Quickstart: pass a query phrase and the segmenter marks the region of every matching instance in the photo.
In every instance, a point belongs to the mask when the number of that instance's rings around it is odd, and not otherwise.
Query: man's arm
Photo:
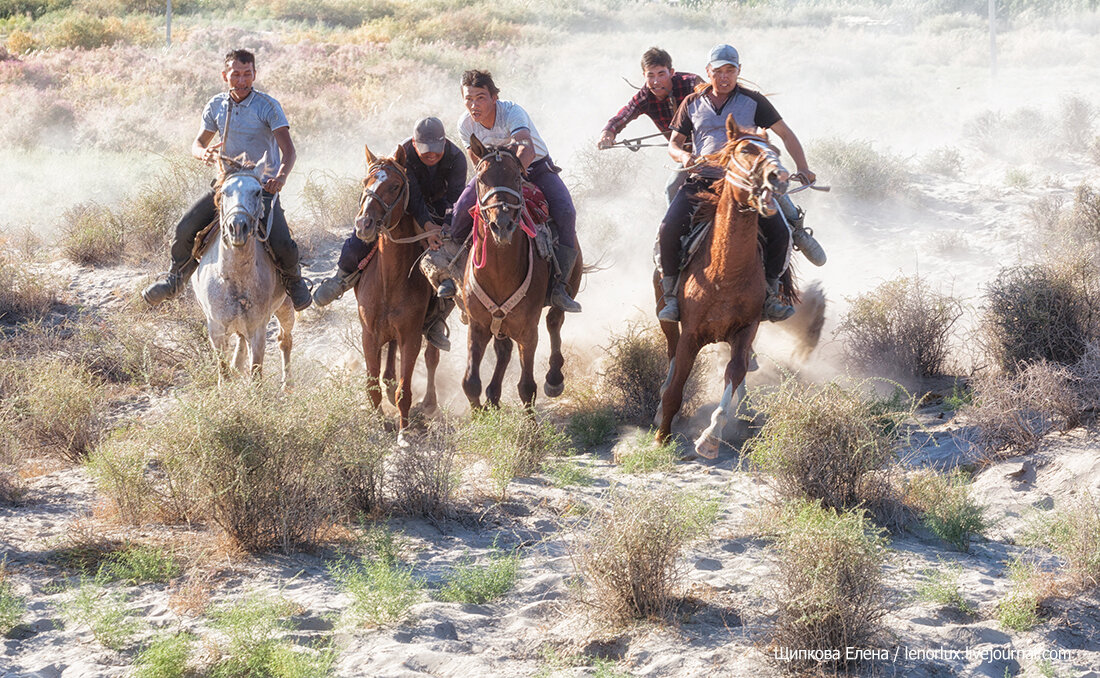
[[[809,169],[805,154],[800,142],[795,134],[783,120],[779,120],[770,127],[781,139],[788,153],[794,161],[796,166],[796,173],[802,175],[805,179],[807,183],[813,183],[816,178],[816,174]]]
[[[687,140],[687,136],[677,131],[673,131],[670,137],[668,148],[668,153],[670,158],[684,166],[689,166],[694,160],[694,156],[690,151],[685,149],[684,145]]]
[[[203,129],[193,142],[191,150],[192,156],[208,164],[214,164],[220,155],[221,150],[223,143],[221,142],[208,147],[216,132],[211,130]]]
[[[278,193],[285,185],[288,176],[296,161],[296,151],[289,132],[289,127],[281,127],[272,131],[280,151],[281,161],[277,174],[265,182],[264,190],[273,194]]]
[[[535,156],[533,141],[529,130],[521,128],[513,132],[512,139],[518,146],[517,155],[525,171],[534,160]]]
[[[624,129],[627,124],[640,116],[642,112],[641,105],[643,98],[643,92],[639,91],[631,99],[617,114],[610,119],[603,129],[598,145],[599,150],[609,148],[615,143],[616,135]]]

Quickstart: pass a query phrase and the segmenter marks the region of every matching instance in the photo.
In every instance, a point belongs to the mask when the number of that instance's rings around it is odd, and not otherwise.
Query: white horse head
[[[262,198],[262,179],[267,159],[266,153],[254,167],[239,165],[237,169],[228,171],[223,177],[219,190],[220,222],[222,242],[229,247],[236,248],[244,246],[255,231],[260,221],[264,216],[264,206]]]

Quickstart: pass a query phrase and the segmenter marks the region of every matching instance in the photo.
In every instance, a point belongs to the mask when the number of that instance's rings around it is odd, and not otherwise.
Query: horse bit
[[[477,196],[479,209],[484,210],[492,208],[498,208],[507,212],[513,209],[522,211],[524,204],[523,194],[506,186],[495,186],[482,195]],[[504,157],[511,157],[519,162],[518,157],[499,148],[491,153],[487,154],[481,158],[475,170],[480,184],[481,176],[487,168],[490,159],[500,163]],[[491,197],[500,194],[514,196],[518,201],[517,205],[500,198],[493,202],[489,202]]]

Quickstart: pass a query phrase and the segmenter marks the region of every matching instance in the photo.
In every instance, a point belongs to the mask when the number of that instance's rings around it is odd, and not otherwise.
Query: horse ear
[[[470,140],[470,149],[475,158],[480,160],[487,152],[487,150],[480,140],[475,135],[471,135]]]
[[[396,163],[402,167],[405,167],[407,162],[407,158],[404,145],[398,145],[396,150],[394,153],[393,158]]]
[[[254,173],[258,178],[263,176],[266,166],[268,162],[268,156],[266,150],[261,157],[257,162],[253,170]]]
[[[364,146],[366,160],[369,165],[373,164],[377,162],[377,158],[371,151],[366,143]]]
[[[726,121],[726,126],[728,139],[735,139],[742,135],[742,130],[734,118],[733,114],[728,114]]]

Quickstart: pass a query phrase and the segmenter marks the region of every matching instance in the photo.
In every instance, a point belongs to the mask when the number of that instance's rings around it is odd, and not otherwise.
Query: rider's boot
[[[360,275],[359,269],[348,271],[338,267],[336,274],[322,282],[313,293],[313,302],[320,307],[326,306],[342,296],[346,291],[354,286]]]
[[[440,299],[438,310],[426,325],[423,333],[426,340],[441,351],[449,351],[451,347],[449,336],[449,331],[446,320],[455,305],[454,299]]]
[[[577,313],[582,310],[581,305],[570,296],[566,288],[566,281],[568,281],[579,254],[578,249],[559,244],[554,248],[560,275],[556,277],[550,299],[551,305],[566,312]]]
[[[658,320],[664,322],[679,322],[680,317],[678,305],[677,291],[678,281],[678,276],[663,276],[661,279],[664,306],[657,314]]]
[[[436,293],[439,298],[445,300],[452,300],[457,293],[457,288],[453,278],[448,277],[441,281],[436,289]]]
[[[769,321],[776,322],[785,320],[795,313],[794,307],[783,302],[779,294],[779,283],[778,279],[767,279],[767,294],[763,308],[763,318]]]
[[[792,240],[794,248],[799,251],[814,265],[821,266],[826,263],[827,257],[822,247],[813,236],[813,230],[804,227],[805,212],[799,207],[795,206],[789,196],[784,195],[779,197],[777,201],[792,232]]]
[[[312,302],[312,296],[309,289],[301,275],[300,265],[296,265],[290,270],[282,270],[282,276],[285,289],[293,304],[295,311],[301,311],[309,307]]]
[[[173,261],[169,270],[163,278],[145,288],[141,293],[144,300],[151,306],[155,306],[176,295],[198,267],[198,262],[193,258],[189,258],[182,263]]]

